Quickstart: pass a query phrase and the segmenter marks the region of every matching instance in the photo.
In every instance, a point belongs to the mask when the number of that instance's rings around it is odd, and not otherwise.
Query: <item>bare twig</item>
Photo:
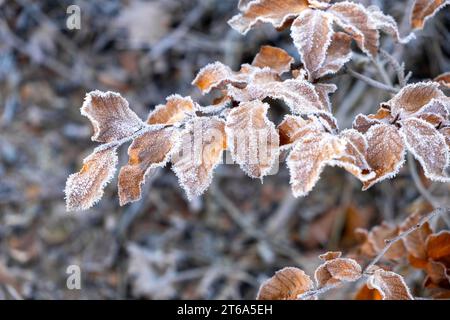
[[[347,73],[352,76],[360,80],[365,82],[371,86],[392,93],[397,93],[399,90],[389,85],[384,84],[376,80],[370,78],[351,69],[347,67],[344,67]]]

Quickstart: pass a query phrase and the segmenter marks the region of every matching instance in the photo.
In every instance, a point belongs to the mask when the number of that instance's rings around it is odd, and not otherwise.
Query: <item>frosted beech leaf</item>
[[[190,199],[194,196],[199,196],[206,190],[211,183],[214,169],[222,160],[222,156],[223,152],[226,147],[225,122],[217,117],[198,117],[192,119],[187,123],[185,128],[181,133],[179,147],[172,156],[172,168],[179,180],[180,184],[186,192],[188,199]]]
[[[368,284],[363,284],[355,296],[355,300],[382,300],[382,297],[378,290],[374,289],[370,289],[367,285]]]
[[[276,272],[274,276],[264,282],[261,286],[257,295],[257,300],[296,300],[299,295],[313,289],[313,283],[309,276],[305,274],[303,270],[292,267],[286,267]]]
[[[424,106],[418,111],[411,115],[412,116],[423,120],[429,123],[435,127],[439,127],[446,122],[449,117],[450,103],[450,98],[444,97],[439,98],[434,98]]]
[[[450,127],[444,127],[439,130],[439,131],[444,137],[446,141],[446,143],[450,151]]]
[[[344,1],[332,5],[328,11],[334,15],[336,23],[355,40],[360,49],[365,53],[371,56],[376,56],[378,51],[379,41],[379,32],[373,25],[369,18],[369,13],[362,5],[346,1]]]
[[[398,26],[396,22],[392,16],[386,15],[376,6],[370,6],[366,9],[369,13],[369,20],[373,27],[386,33],[394,37],[397,42],[404,44],[415,38],[415,35],[412,33],[406,37],[402,38],[399,33]]]
[[[99,147],[90,155],[84,159],[82,169],[77,173],[70,175],[67,180],[65,189],[66,207],[68,211],[81,210],[85,210],[93,206],[103,195],[103,189],[110,182],[115,172],[118,159],[116,152],[116,148],[106,148]]]
[[[450,88],[450,72],[446,72],[438,76],[434,79],[434,81],[439,83],[444,86],[448,88]]]
[[[333,260],[333,259],[340,258],[342,254],[342,252],[337,251],[329,251],[324,254],[319,255],[319,259],[320,259],[324,261]]]
[[[368,115],[358,114],[355,118],[352,125],[352,128],[362,133],[366,133],[369,129],[369,128],[382,122],[377,119],[373,119],[367,116]]]
[[[441,9],[446,5],[450,3],[449,1],[443,0],[415,0],[411,16],[411,24],[413,28],[418,29],[422,29],[425,23],[428,19],[432,17]]]
[[[345,151],[345,142],[337,137],[327,133],[323,133],[311,132],[298,139],[289,155],[286,162],[290,172],[290,181],[294,196],[304,196],[312,190],[325,166],[333,164],[333,160],[342,156]]]
[[[381,295],[383,300],[413,300],[413,297],[402,276],[390,271],[386,271],[382,269],[378,269],[368,279],[367,284],[370,289],[374,289],[378,290]]]
[[[109,92],[102,92],[97,90],[88,93],[85,98],[83,105],[81,109],[81,114],[89,118],[92,123],[94,130],[93,141],[104,142],[109,142],[116,141],[131,135],[142,128],[144,124],[141,120],[129,107],[128,103],[120,94],[108,91]]]
[[[449,288],[450,284],[450,270],[442,263],[431,260],[426,264],[425,269],[427,276],[424,282],[424,287],[432,288],[437,286],[438,287]]]
[[[211,90],[231,81],[234,79],[234,74],[232,70],[227,66],[219,62],[215,62],[204,67],[199,71],[196,77],[193,81],[192,84],[196,86],[201,90],[203,94],[209,93]],[[245,85],[245,81],[241,80],[241,84]]]
[[[294,143],[298,139],[309,133],[314,132],[324,132],[323,128],[320,123],[320,122],[313,118],[304,119],[300,116],[286,115],[283,120],[278,126],[278,130],[280,138],[280,145],[285,145]]]
[[[313,71],[312,78],[317,79],[329,74],[334,74],[340,70],[352,57],[351,44],[351,37],[345,33],[341,32],[335,32],[332,37],[330,45],[326,52],[325,58],[317,70]]]
[[[334,258],[336,259],[327,260],[316,269],[315,274],[315,279],[317,287],[322,287],[328,285],[334,285],[344,281],[354,281],[358,280],[361,276],[362,272],[362,268],[355,260],[346,258]]]
[[[255,0],[240,8],[243,12],[231,18],[228,22],[231,27],[243,34],[245,34],[254,26],[259,23],[271,23],[274,27],[279,28],[283,27],[288,21],[294,18],[301,12],[308,9],[308,0]]]
[[[386,245],[386,241],[395,238],[399,233],[399,228],[393,225],[386,222],[381,223],[383,224],[373,227],[368,234],[367,240],[373,248],[376,255],[383,250]],[[384,258],[392,260],[397,260],[403,258],[405,254],[405,247],[401,241],[398,241],[391,245],[389,249],[384,256]]]
[[[336,118],[330,113],[326,112],[315,113],[314,115],[322,125],[324,127],[325,131],[333,133],[337,133],[338,129],[338,126]]]
[[[389,106],[394,117],[398,115],[402,118],[404,118],[418,111],[427,104],[433,99],[440,98],[446,98],[442,91],[438,89],[439,84],[432,82],[421,82],[419,83],[411,84],[404,87],[390,100],[387,103],[383,104]]]
[[[394,126],[382,124],[378,124],[370,127],[366,134],[366,138],[368,142],[368,146],[366,160],[369,165],[376,175],[374,178],[364,182],[363,190],[366,190],[376,183],[396,175],[404,162],[405,150],[405,145],[402,137]]]
[[[347,142],[346,147],[345,154],[336,161],[337,165],[342,167],[362,181],[366,181],[371,179],[375,177],[375,173],[371,169],[369,165],[366,160],[366,157],[368,146],[367,140],[363,134],[353,129],[348,129],[341,132],[340,136]]]
[[[429,235],[432,234],[432,230],[428,222],[425,222],[422,226],[402,239],[405,247],[409,254],[413,256],[418,259],[424,260],[428,259],[427,258],[426,242]],[[422,217],[421,215],[416,213],[409,216],[400,226],[400,232],[403,232],[417,225],[420,221]]]
[[[255,66],[261,68],[268,67],[276,72],[281,75],[286,72],[290,71],[291,64],[294,62],[294,58],[289,55],[285,50],[276,47],[268,46],[262,46],[259,52],[255,57],[252,63]]]
[[[332,108],[331,102],[329,96],[329,95],[333,93],[337,90],[337,86],[335,84],[327,83],[316,83],[315,85],[314,83],[315,90],[318,95],[320,101],[322,105],[324,110],[331,112]]]
[[[169,159],[170,153],[176,143],[177,131],[170,127],[149,131],[136,138],[130,146],[128,150],[129,159],[128,164],[122,167],[119,174],[118,183],[118,189],[120,204],[123,205],[127,203],[139,200],[141,197],[141,187],[144,183],[147,176],[154,170],[165,165]]]
[[[450,267],[450,232],[445,230],[444,230],[436,234],[433,234],[428,237],[426,245],[428,257],[432,260],[445,263],[446,265]]]
[[[404,137],[408,149],[420,163],[423,167],[425,176],[430,179],[433,180],[446,182],[450,180],[445,170],[449,164],[449,151],[444,136],[435,129],[434,126],[423,120],[415,118],[409,118],[401,121],[402,128],[399,130]]]
[[[310,7],[312,8],[321,9],[325,9],[329,7],[330,6],[329,2],[332,0],[308,0],[309,4]]]
[[[291,35],[298,50],[305,68],[311,79],[313,73],[322,65],[326,57],[327,50],[330,45],[333,32],[332,23],[333,21],[332,16],[321,10],[304,10],[294,22],[291,29]]]
[[[178,95],[172,95],[166,98],[166,104],[157,106],[149,115],[147,119],[147,124],[174,124],[184,119],[188,113],[193,111],[195,107],[194,103],[190,97],[182,97]]]
[[[267,118],[267,112],[269,105],[260,101],[256,100],[251,102],[242,103],[231,111],[227,117],[226,124],[226,130],[228,141],[229,150],[234,161],[239,164],[243,171],[252,178],[261,178],[268,174],[278,159],[279,155],[279,136],[274,124]]]

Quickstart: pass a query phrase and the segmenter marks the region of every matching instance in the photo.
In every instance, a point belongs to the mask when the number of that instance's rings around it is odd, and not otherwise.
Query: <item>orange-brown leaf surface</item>
[[[434,81],[439,83],[444,86],[448,88],[450,88],[450,72],[447,72],[440,75],[435,78],[434,77]]]
[[[276,272],[274,276],[264,282],[261,286],[257,295],[257,300],[296,300],[299,295],[313,289],[314,286],[312,281],[309,276],[305,274],[303,270],[293,267],[286,267]]]
[[[358,280],[362,274],[362,268],[355,260],[347,258],[334,258],[326,261],[318,267],[315,271],[315,278],[317,287],[323,287],[329,285],[335,285],[345,281],[350,282]]]
[[[171,125],[181,121],[186,118],[188,112],[192,112],[195,108],[194,103],[190,97],[182,97],[178,95],[172,95],[166,98],[166,104],[156,106],[154,110],[150,113],[147,119],[147,124],[166,124]]]
[[[368,278],[367,284],[370,289],[376,289],[381,295],[383,300],[412,300],[414,299],[402,276],[390,271],[386,271],[382,269],[378,269]]]
[[[236,108],[232,109],[227,117],[226,128],[229,148],[234,161],[239,164],[243,171],[252,178],[261,178],[268,174],[274,165],[279,158],[279,136],[274,124],[267,118],[267,112],[269,105],[260,101],[256,100],[251,102],[242,103]]]
[[[411,23],[412,27],[418,29],[422,29],[428,19],[432,17],[441,9],[450,2],[446,0],[415,0],[411,16]]]
[[[291,66],[295,59],[289,55],[285,50],[276,47],[265,45],[267,46],[262,46],[259,52],[255,57],[252,63],[255,66],[261,68],[268,67],[276,72],[280,75],[286,72],[290,71]]]
[[[129,107],[128,103],[120,94],[108,91],[109,92],[102,92],[97,90],[88,93],[81,109],[81,114],[89,118],[92,123],[94,130],[93,141],[104,142],[109,142],[116,141],[131,135],[142,128],[144,124],[141,120]]]
[[[110,148],[105,149],[99,148],[95,150],[91,155],[84,159],[82,169],[77,173],[70,175],[67,180],[65,189],[66,205],[68,211],[81,210],[85,210],[91,207],[102,197],[104,188],[111,180],[116,170],[118,159],[115,148]]]

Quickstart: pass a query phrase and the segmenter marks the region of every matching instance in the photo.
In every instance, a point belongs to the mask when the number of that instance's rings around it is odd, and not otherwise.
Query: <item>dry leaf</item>
[[[332,24],[333,20],[331,15],[319,10],[304,10],[294,22],[291,29],[291,35],[298,50],[305,68],[307,71],[311,80],[314,72],[320,68],[325,60],[326,56],[327,50],[330,45],[333,32]]]
[[[316,92],[322,105],[324,110],[326,110],[331,113],[332,107],[329,95],[333,93],[337,90],[337,86],[335,84],[329,83],[315,83],[314,86]],[[334,117],[333,118],[332,122],[334,122],[332,126],[330,126],[336,129],[338,128],[337,123]]]
[[[286,115],[283,120],[278,126],[278,130],[280,137],[280,145],[287,145],[293,143],[306,134],[310,133],[313,131],[320,132],[324,132],[323,128],[317,118],[312,118],[304,119],[300,116]]]
[[[326,261],[336,259],[341,257],[342,253],[343,252],[335,251],[329,251],[324,254],[319,255],[319,259]]]
[[[305,274],[303,270],[292,267],[286,267],[276,272],[274,276],[264,282],[261,286],[257,295],[257,300],[296,300],[299,295],[313,289],[313,283],[309,276]]]
[[[110,181],[114,175],[118,159],[116,152],[116,148],[103,148],[99,147],[90,155],[84,159],[82,169],[77,173],[70,175],[67,180],[65,189],[66,207],[68,211],[81,210],[85,210],[93,206],[103,195],[103,189]]]
[[[382,300],[382,297],[378,290],[374,289],[370,289],[367,285],[368,284],[363,284],[355,296],[355,300]]]
[[[331,42],[326,52],[325,58],[317,70],[313,71],[312,78],[317,79],[329,74],[334,74],[338,72],[352,57],[351,44],[351,37],[345,33],[341,32],[337,32],[332,35]]]
[[[341,282],[352,282],[357,280],[361,277],[362,273],[362,268],[355,260],[346,258],[334,258],[336,259],[327,260],[316,269],[315,274],[315,279],[317,287],[320,288],[329,285],[335,285]]]
[[[426,242],[428,237],[432,232],[431,228],[428,222],[425,222],[422,226],[415,231],[411,233],[407,236],[402,238],[402,240],[406,249],[410,255],[417,259],[423,260],[427,260],[428,257],[426,247]],[[409,216],[400,226],[400,232],[403,232],[417,225],[420,221],[422,217],[421,215],[416,213]]]
[[[330,134],[312,131],[297,140],[293,149],[290,153],[287,159],[287,163],[290,173],[290,183],[295,197],[304,196],[312,189],[318,180],[322,171],[326,165],[334,165],[333,161],[344,155],[346,142],[339,138]]]
[[[104,142],[110,142],[119,140],[124,138],[130,136],[137,131],[143,128],[144,124],[141,120],[129,107],[128,103],[120,94],[108,91],[109,92],[102,92],[97,90],[88,93],[81,109],[81,114],[89,118],[92,123],[94,130],[93,141]]]
[[[367,284],[370,289],[376,289],[381,295],[383,300],[414,300],[414,299],[402,276],[390,271],[386,271],[382,269],[378,269],[368,279]]]
[[[415,118],[410,118],[401,121],[401,125],[400,132],[403,136],[408,149],[420,163],[424,171],[425,176],[430,179],[435,181],[448,182],[450,179],[445,171],[449,164],[449,151],[444,136],[430,124],[423,120]]]
[[[444,230],[436,234],[433,234],[428,237],[426,245],[428,257],[435,261],[444,263],[450,269],[450,232],[445,230]]]
[[[369,129],[365,135],[368,143],[368,146],[366,160],[369,165],[376,174],[375,178],[368,181],[364,182],[363,190],[366,190],[376,183],[388,178],[395,176],[404,162],[405,148],[404,142],[402,137],[394,126],[382,124],[378,124],[369,128]]]
[[[427,20],[432,17],[441,9],[446,5],[450,3],[449,1],[445,0],[415,0],[412,12],[410,21],[413,28],[418,29],[422,29]]]
[[[294,58],[289,55],[285,50],[275,47],[265,45],[267,46],[262,46],[259,52],[255,57],[251,65],[261,68],[268,67],[276,72],[280,75],[286,72],[290,71],[291,66],[294,62]]]
[[[194,103],[190,97],[182,97],[178,95],[172,95],[166,98],[166,105],[160,105],[156,106],[154,110],[150,113],[147,119],[147,124],[165,124],[172,125],[185,119],[188,113],[194,111],[195,107]]]
[[[270,23],[277,28],[282,28],[287,23],[303,11],[308,9],[308,0],[256,0],[247,3],[247,5],[241,6],[239,7],[242,12],[231,19],[228,22],[231,27],[243,34],[245,34],[254,26],[259,23]]]
[[[433,81],[437,82],[444,86],[448,88],[450,88],[450,72],[446,72],[436,77]]]
[[[378,31],[369,18],[369,12],[362,5],[346,1],[344,1],[332,5],[328,11],[334,15],[336,23],[355,40],[357,44],[362,51],[370,56],[376,56],[378,51],[379,41],[379,33]]]
[[[128,150],[129,160],[127,165],[122,167],[119,174],[118,183],[118,189],[120,205],[124,205],[130,202],[138,201],[141,197],[141,187],[145,182],[145,178],[158,167],[163,167],[169,160],[171,152],[177,141],[177,133],[173,128],[169,127],[149,131],[136,138],[130,146]]]
[[[226,129],[229,147],[233,160],[238,163],[244,172],[251,177],[256,178],[261,178],[268,174],[276,162],[279,158],[279,136],[273,123],[267,117],[268,104],[256,100],[251,102],[242,103],[236,108],[232,109],[227,117],[226,124]]]
[[[180,184],[186,192],[188,199],[192,199],[192,197],[201,195],[208,187],[212,181],[213,171],[218,164],[222,161],[222,156],[223,152],[226,147],[225,122],[217,117],[196,117],[189,121],[180,135],[180,142],[179,147],[172,156],[172,168],[179,180]]]

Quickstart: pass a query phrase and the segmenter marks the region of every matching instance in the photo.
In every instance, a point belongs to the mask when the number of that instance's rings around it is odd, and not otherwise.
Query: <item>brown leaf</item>
[[[436,77],[433,81],[437,82],[444,86],[448,88],[450,88],[450,72],[446,72]]]
[[[92,123],[94,130],[93,141],[104,142],[109,142],[116,141],[131,135],[142,128],[145,124],[139,118],[129,107],[128,103],[120,94],[108,91],[109,92],[102,92],[97,90],[88,93],[81,109],[81,114],[89,118]]]
[[[334,15],[336,23],[355,40],[357,44],[362,51],[370,56],[376,56],[378,51],[379,41],[379,33],[378,31],[369,18],[369,12],[362,5],[346,1],[332,4],[332,6],[327,10]]]
[[[313,289],[314,286],[312,281],[309,276],[305,274],[303,270],[292,267],[286,267],[276,272],[274,276],[264,282],[261,286],[257,295],[257,300],[296,300],[299,295]]]
[[[194,103],[190,97],[182,97],[178,95],[172,95],[166,98],[166,105],[160,105],[156,106],[154,110],[150,113],[147,119],[147,124],[174,124],[186,118],[187,113],[192,112],[195,108]]]
[[[180,184],[186,192],[188,199],[201,195],[208,187],[212,181],[213,171],[217,165],[221,162],[223,152],[226,147],[225,122],[217,117],[196,117],[189,121],[180,135],[180,142],[179,147],[172,156],[172,169],[178,177]]]
[[[444,230],[436,234],[433,234],[428,237],[426,245],[428,257],[433,260],[444,263],[446,267],[450,269],[450,232],[445,230]]]
[[[305,68],[311,79],[314,72],[320,68],[325,60],[328,47],[330,46],[332,36],[334,32],[332,26],[333,21],[332,16],[321,10],[304,10],[294,22],[291,29],[291,35],[298,50]]]
[[[287,163],[290,173],[290,181],[294,196],[296,197],[305,195],[312,190],[325,166],[334,164],[333,161],[342,156],[345,151],[346,142],[337,137],[327,133],[319,133],[314,130],[309,133],[304,135],[298,139],[289,155],[287,159]]]
[[[366,285],[368,284],[363,284],[355,296],[355,300],[382,300],[382,297],[379,291],[375,289],[371,289]]]
[[[65,189],[66,207],[68,211],[85,210],[93,206],[103,195],[103,189],[110,181],[115,173],[118,160],[116,152],[116,148],[106,148],[99,147],[90,155],[84,159],[82,169],[77,173],[70,175],[67,180]]]
[[[326,110],[331,113],[332,107],[329,95],[333,93],[337,90],[337,86],[333,84],[329,83],[316,83],[315,85],[314,83],[315,90],[318,95],[320,101],[322,105],[324,110]],[[337,123],[333,126],[337,129]]]
[[[368,146],[366,160],[370,167],[376,174],[375,178],[364,182],[363,190],[366,190],[376,183],[388,178],[395,176],[404,162],[405,148],[404,142],[402,137],[394,126],[382,124],[376,124],[378,125],[371,126],[365,135],[368,143]]]
[[[342,167],[352,174],[360,180],[364,182],[374,178],[375,174],[369,165],[366,160],[366,156],[368,148],[368,143],[364,135],[357,131],[353,129],[348,129],[341,132],[340,136],[347,142],[345,154],[343,156],[336,160],[336,164],[341,167]]]
[[[425,269],[427,274],[427,277],[424,282],[424,286],[428,288],[438,287],[450,289],[450,270],[443,263],[430,260],[427,264]]]
[[[405,86],[390,100],[383,105],[390,107],[393,117],[400,117],[400,119],[404,119],[409,116],[417,112],[424,107],[434,99],[440,98],[444,99],[446,98],[443,92],[438,89],[439,85],[434,82],[420,82]]]
[[[252,63],[255,66],[261,68],[268,67],[276,72],[280,75],[286,72],[290,71],[291,66],[294,62],[294,58],[289,55],[285,50],[275,47],[266,45],[261,47],[260,51],[255,57]]]
[[[336,259],[341,257],[342,253],[343,252],[335,251],[329,251],[324,254],[319,255],[319,259],[326,261]]]
[[[426,260],[428,257],[426,249],[426,242],[427,238],[432,232],[431,228],[428,222],[425,222],[421,227],[402,239],[406,249],[410,255],[414,256],[417,259]],[[422,218],[421,214],[416,213],[409,216],[400,226],[400,232],[403,232],[418,224]]]
[[[232,109],[227,117],[226,126],[229,147],[233,160],[238,163],[244,172],[251,177],[256,178],[261,178],[268,174],[276,162],[279,158],[279,136],[273,123],[267,117],[268,104],[256,100],[251,102],[242,103],[236,108]]]
[[[250,2],[245,6],[240,6],[241,13],[235,16],[228,21],[229,25],[240,33],[245,34],[258,23],[270,23],[277,28],[281,28],[300,13],[308,8],[308,0],[256,0],[251,2]]]
[[[302,137],[306,134],[311,133],[311,131],[322,132],[324,131],[320,123],[316,118],[312,118],[304,119],[300,116],[286,115],[281,123],[279,124],[278,129],[280,137],[280,145],[287,145],[293,143],[298,139]]]
[[[400,132],[404,137],[408,149],[420,163],[424,171],[425,176],[430,179],[436,181],[448,182],[450,179],[445,171],[449,164],[449,151],[444,136],[430,124],[423,120],[415,118],[411,118],[401,121],[402,126]]]
[[[215,62],[207,65],[200,70],[197,75],[192,84],[196,86],[201,90],[203,94],[209,93],[212,89],[220,87],[227,83],[234,81],[238,84],[245,85],[246,83],[244,78],[238,79],[233,71],[227,66],[219,62]]]
[[[368,279],[367,284],[370,289],[374,289],[378,290],[381,295],[383,300],[415,300],[411,294],[409,289],[404,281],[403,277],[395,273],[390,271],[386,271],[382,269],[378,269]]]
[[[432,17],[441,9],[446,5],[450,3],[445,0],[415,0],[410,20],[413,28],[418,29],[422,29],[427,20]]]
[[[351,37],[345,33],[341,32],[335,32],[332,37],[330,45],[327,49],[325,58],[317,70],[314,71],[312,78],[317,79],[329,74],[334,74],[338,72],[352,57],[351,44]]]
[[[346,258],[334,258],[336,259],[327,260],[316,269],[315,274],[315,278],[318,289],[319,288],[329,285],[335,285],[341,282],[352,282],[357,280],[361,277],[362,273],[362,268],[355,260]]]
[[[145,182],[145,178],[151,174],[157,167],[162,167],[169,161],[170,153],[177,141],[177,133],[173,128],[169,127],[149,131],[136,138],[130,146],[128,150],[129,160],[127,165],[122,167],[119,174],[118,183],[118,189],[120,205],[122,205],[139,200],[141,197],[141,187]]]

